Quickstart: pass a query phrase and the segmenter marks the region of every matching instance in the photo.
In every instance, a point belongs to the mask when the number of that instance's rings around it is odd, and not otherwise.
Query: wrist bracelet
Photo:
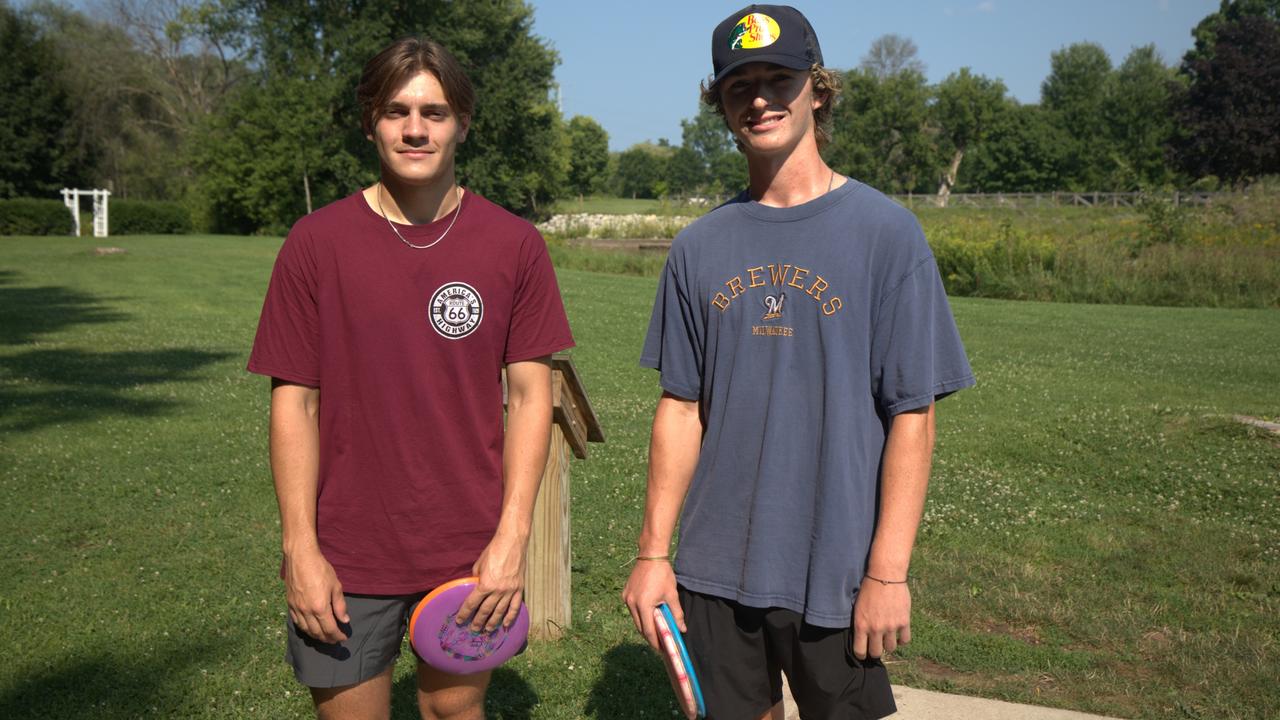
[[[864,574],[864,578],[878,582],[885,586],[895,584],[907,584],[909,578],[901,581],[893,581],[881,579],[870,575],[871,574]]]
[[[661,561],[670,562],[670,558],[666,555],[656,555],[654,556],[635,556],[632,561]]]

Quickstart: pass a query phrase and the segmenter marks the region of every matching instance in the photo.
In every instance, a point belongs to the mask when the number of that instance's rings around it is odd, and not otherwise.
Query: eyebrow
[[[425,111],[449,111],[450,107],[448,103],[426,103],[419,105],[412,106],[408,103],[396,100],[391,100],[386,103],[386,109],[409,109],[412,107]]]

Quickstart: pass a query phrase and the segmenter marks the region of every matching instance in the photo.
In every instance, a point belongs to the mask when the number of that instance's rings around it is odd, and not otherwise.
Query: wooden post
[[[555,355],[552,362],[553,423],[548,458],[535,504],[526,571],[526,586],[524,600],[530,611],[530,633],[535,638],[555,639],[561,636],[571,623],[571,570],[570,483],[571,455],[584,460],[587,456],[587,442],[604,442],[604,436],[570,358],[564,355]]]

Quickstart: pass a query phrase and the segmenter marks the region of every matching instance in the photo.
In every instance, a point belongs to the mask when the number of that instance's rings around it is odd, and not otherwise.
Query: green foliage
[[[1188,84],[1177,117],[1182,132],[1173,143],[1183,170],[1194,176],[1214,175],[1235,185],[1280,170],[1280,104],[1275,99],[1280,96],[1280,22],[1273,2],[1224,3],[1224,11],[1205,20],[1197,30],[1197,46],[1187,54],[1180,71]]]
[[[867,71],[859,69],[844,73],[844,97],[834,110],[832,142],[823,154],[837,171],[852,176],[888,193],[925,192],[935,190],[941,167],[937,150],[927,129],[928,107],[931,93],[923,75],[910,69],[882,79]]]
[[[1076,43],[1051,54],[1051,72],[1041,86],[1041,104],[1051,120],[1069,140],[1063,166],[1065,189],[1081,191],[1087,190],[1110,189],[1107,180],[1112,173],[1104,111],[1106,105],[1108,82],[1112,72],[1111,61],[1104,49],[1096,43]]]
[[[579,196],[589,195],[602,188],[605,183],[609,157],[607,132],[592,118],[584,116],[575,116],[569,122],[568,129],[570,160],[568,183],[570,189]]]
[[[1061,130],[1051,122],[1047,113],[1039,105],[1022,105],[1008,99],[1004,111],[997,114],[985,140],[966,157],[965,173],[957,177],[957,190],[964,192],[1051,192],[1063,188],[1062,177],[1066,150],[1069,140]]]
[[[191,232],[192,226],[189,210],[182,204],[174,201],[156,201],[116,200],[109,203],[109,228],[111,235],[187,234]]]
[[[622,197],[643,198],[656,198],[665,196],[670,187],[666,180],[667,164],[674,150],[668,148],[646,143],[640,143],[618,154],[613,184],[616,193]]]
[[[1135,252],[1154,244],[1172,244],[1179,245],[1185,243],[1189,236],[1190,213],[1188,208],[1177,204],[1171,195],[1151,193],[1143,193],[1137,205],[1143,217],[1143,232],[1135,245]]]
[[[77,152],[72,123],[73,100],[61,76],[62,61],[54,45],[28,16],[4,3],[0,3],[0,56],[5,59],[0,65],[0,159],[0,199],[52,193],[61,188],[77,186],[85,180],[84,169]]]
[[[935,100],[931,108],[935,124],[940,128],[939,139],[940,151],[951,163],[943,174],[943,183],[948,190],[956,184],[959,166],[969,148],[982,143],[999,121],[999,117],[1008,107],[1005,96],[1006,90],[1003,82],[972,74],[969,68],[965,67],[947,77],[935,90]]]
[[[1110,76],[1103,108],[1108,143],[1111,149],[1113,170],[1108,185],[1115,190],[1129,191],[1144,187],[1160,187],[1171,184],[1175,178],[1166,156],[1168,145],[1175,135],[1174,112],[1175,93],[1181,90],[1175,80],[1176,73],[1162,62],[1153,44],[1134,48],[1119,67]]]
[[[738,150],[724,120],[712,107],[699,102],[697,114],[692,118],[681,121],[682,145],[671,160],[670,174],[674,189],[685,195],[720,195],[736,192],[747,185],[746,161]]]
[[[0,199],[0,236],[37,235],[70,235],[74,229],[73,219],[67,206],[59,200],[24,198]]]
[[[361,130],[353,92],[365,62],[394,39],[424,31],[451,51],[467,71],[478,96],[467,141],[458,150],[458,175],[468,188],[516,212],[533,215],[567,188],[570,169],[570,138],[556,109],[547,99],[557,55],[532,33],[532,9],[520,0],[477,0],[413,2],[382,0],[355,3],[267,2],[244,2],[246,31],[257,49],[258,71],[227,111],[211,118],[197,143],[196,164],[200,171],[200,195],[209,201],[202,213],[215,229],[280,232],[306,211],[309,188],[312,208],[322,206],[373,182],[377,175],[376,157]]]

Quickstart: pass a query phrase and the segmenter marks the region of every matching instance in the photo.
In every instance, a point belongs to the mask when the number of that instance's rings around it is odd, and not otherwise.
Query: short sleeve
[[[294,226],[282,247],[275,262],[248,365],[250,372],[316,387],[320,387],[319,330],[316,267],[307,232]]]
[[[701,315],[696,304],[690,299],[689,288],[677,251],[674,247],[660,277],[649,326],[640,361],[641,366],[659,370],[661,387],[675,396],[688,400],[698,400],[701,395],[704,348],[701,341],[705,336]]]
[[[518,271],[504,355],[504,363],[512,363],[545,356],[572,347],[574,343],[559,290],[554,270],[543,238],[536,231],[532,231],[521,246]]]
[[[933,256],[927,256],[915,263],[897,286],[889,291],[881,302],[872,336],[872,372],[873,392],[881,409],[890,416],[927,406],[953,392],[976,384],[968,361]]]

